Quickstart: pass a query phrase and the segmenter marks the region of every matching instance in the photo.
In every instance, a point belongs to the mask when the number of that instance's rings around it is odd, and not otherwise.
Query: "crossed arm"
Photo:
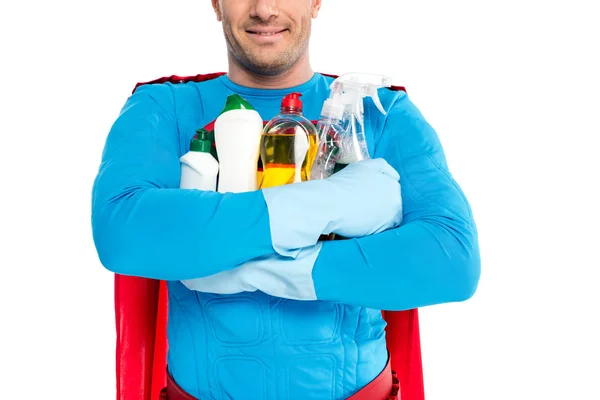
[[[435,132],[405,96],[389,113],[375,156],[384,158],[399,172],[403,202],[403,223],[398,228],[364,238],[324,243],[313,271],[313,277],[317,298],[387,310],[401,310],[441,303],[466,300],[474,294],[478,284],[480,273],[480,262],[477,230],[470,207],[462,191],[449,172],[442,147]]]
[[[274,255],[252,260],[233,270],[203,279],[184,282],[190,289],[226,294],[257,290],[276,296],[300,300],[325,300],[385,310],[402,310],[442,303],[466,300],[474,294],[479,281],[480,265],[477,232],[469,204],[448,170],[442,148],[436,133],[407,98],[403,96],[390,110],[375,150],[375,157],[384,158],[399,172],[403,202],[403,221],[399,227],[366,237],[335,241],[328,241],[304,249],[296,260]]]
[[[271,238],[268,210],[261,191],[233,195],[180,189],[179,138],[172,89],[167,85],[146,85],[141,87],[128,99],[107,137],[100,167],[93,186],[92,201],[92,227],[95,244],[101,263],[109,270],[118,274],[165,280],[178,280],[202,277],[225,271],[256,257],[275,254]],[[243,244],[232,251],[230,243]]]
[[[115,273],[167,280],[183,280],[207,277],[268,260],[276,272],[269,277],[286,282],[296,278],[284,274],[289,263],[309,262],[314,298],[380,309],[399,310],[468,299],[474,294],[479,281],[480,265],[477,232],[469,204],[448,170],[441,145],[435,132],[406,97],[400,98],[389,111],[375,150],[375,157],[384,158],[399,172],[403,202],[403,222],[399,227],[372,236],[324,243],[314,246],[315,255],[293,259],[279,256],[274,250],[270,232],[268,209],[261,191],[239,194],[226,194],[179,189],[179,142],[171,90],[167,85],[151,85],[139,89],[127,102],[107,139],[100,169],[93,188],[92,223],[95,243],[102,265]]]

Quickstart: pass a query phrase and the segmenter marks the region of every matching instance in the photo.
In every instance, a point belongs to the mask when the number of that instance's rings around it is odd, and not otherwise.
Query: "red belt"
[[[399,391],[399,382],[397,378],[396,373],[391,370],[391,364],[388,358],[388,363],[382,372],[372,381],[362,389],[346,400],[400,400]],[[167,387],[162,390],[161,395],[161,400],[198,400],[180,388],[169,373],[167,373]]]

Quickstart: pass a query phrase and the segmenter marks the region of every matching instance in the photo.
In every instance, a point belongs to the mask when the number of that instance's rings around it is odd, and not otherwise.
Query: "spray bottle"
[[[203,129],[198,129],[190,144],[190,150],[180,158],[181,172],[180,188],[187,189],[194,189],[212,191],[216,190],[219,167],[219,162],[212,156],[211,151],[212,143],[209,136],[209,132]]]
[[[364,132],[364,112],[363,97],[371,97],[381,113],[386,114],[380,101],[377,92],[379,88],[391,86],[391,80],[385,76],[353,73],[344,75],[334,80],[330,87],[331,91],[330,96],[324,103],[320,119],[317,125],[318,135],[318,151],[311,175],[311,179],[325,179],[342,169],[348,164],[370,158]],[[338,235],[321,235],[320,240],[338,240],[344,238]]]
[[[334,173],[342,169],[348,164],[370,158],[365,136],[364,123],[364,107],[363,98],[370,97],[380,112],[385,115],[386,113],[378,97],[378,88],[391,87],[391,79],[385,76],[371,74],[351,73],[339,77],[332,82],[330,97],[327,101],[333,104],[344,104],[344,110],[341,123],[342,130],[339,136],[339,140],[335,141],[335,145],[339,146],[336,157],[329,160],[329,164],[335,161],[332,172]],[[328,164],[326,170],[331,169]]]

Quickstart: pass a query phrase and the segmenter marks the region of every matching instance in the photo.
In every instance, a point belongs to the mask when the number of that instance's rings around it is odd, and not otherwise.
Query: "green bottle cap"
[[[234,94],[229,96],[228,95],[225,106],[221,112],[222,114],[228,111],[242,109],[251,110],[255,110],[250,104],[250,103],[243,98],[237,94]]]
[[[197,152],[203,152],[210,153],[212,145],[211,141],[209,137],[209,132],[202,128],[196,130],[197,136],[191,139],[190,151]]]

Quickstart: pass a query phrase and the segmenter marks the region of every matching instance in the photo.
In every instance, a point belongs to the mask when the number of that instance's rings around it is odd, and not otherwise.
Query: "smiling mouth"
[[[263,31],[256,31],[248,30],[246,31],[247,33],[256,35],[261,36],[273,36],[284,32],[288,29],[282,29],[284,30],[274,31],[265,32]]]

